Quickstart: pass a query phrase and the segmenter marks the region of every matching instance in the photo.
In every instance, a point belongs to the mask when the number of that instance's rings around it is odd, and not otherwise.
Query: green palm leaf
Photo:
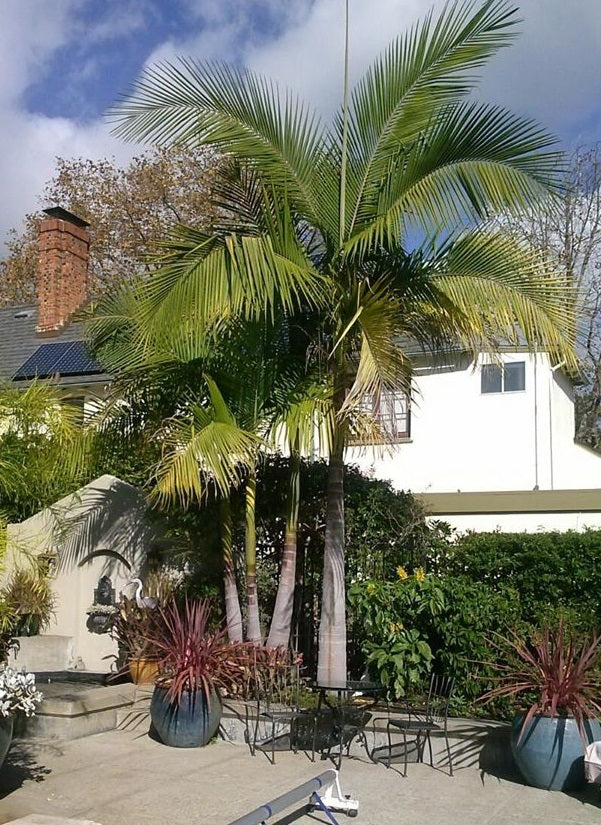
[[[184,142],[214,146],[223,152],[246,160],[266,177],[287,190],[291,198],[313,213],[313,175],[316,153],[321,141],[321,128],[317,117],[290,94],[281,95],[276,85],[250,72],[219,63],[201,63],[194,60],[181,59],[177,64],[164,63],[146,69],[130,96],[125,98],[111,113],[118,124],[114,132],[127,139],[158,142]]]
[[[353,208],[348,221],[349,234],[374,199],[374,192],[390,172],[391,158],[406,151],[443,107],[468,93],[476,83],[475,70],[481,67],[494,52],[510,43],[515,34],[516,9],[504,0],[490,0],[478,8],[474,2],[449,4],[435,21],[431,13],[406,35],[392,43],[386,52],[375,62],[355,90],[351,99],[349,151],[350,165],[355,171],[354,189],[347,199]]]

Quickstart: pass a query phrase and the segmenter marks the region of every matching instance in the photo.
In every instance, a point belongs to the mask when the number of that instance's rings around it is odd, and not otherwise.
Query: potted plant
[[[42,694],[36,690],[34,674],[17,671],[7,666],[1,666],[0,671],[0,766],[2,765],[11,744],[15,714],[22,712],[28,717],[33,715],[37,705],[42,699]]]
[[[128,669],[134,684],[153,684],[158,673],[157,653],[152,644],[147,637],[150,631],[153,614],[156,608],[138,605],[135,599],[122,596],[111,617],[111,632],[119,647],[119,661],[122,666],[119,671]]]
[[[190,601],[186,598],[182,605],[172,596],[165,606],[158,609],[146,637],[158,654],[159,674],[151,702],[150,714],[154,730],[163,743],[177,747],[195,747],[207,744],[218,730],[222,712],[220,689],[231,690],[247,675],[247,645],[228,643],[226,629],[211,630],[209,624],[211,605],[208,599]]]
[[[596,718],[601,711],[601,675],[598,669],[600,653],[601,636],[578,641],[566,629],[561,620],[556,629],[545,628],[524,639],[514,632],[510,638],[498,637],[506,647],[495,643],[496,648],[508,655],[507,660],[495,666],[500,671],[499,684],[482,697],[485,702],[500,697],[519,697],[526,700],[513,721],[511,737],[512,751],[517,765],[526,781],[533,786],[551,790],[573,790],[584,785],[584,749],[589,742],[601,739],[601,726]]]

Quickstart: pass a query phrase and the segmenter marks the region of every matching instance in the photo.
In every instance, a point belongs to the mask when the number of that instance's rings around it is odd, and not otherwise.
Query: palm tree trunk
[[[318,685],[338,687],[346,686],[347,674],[345,592],[345,554],[343,473],[344,435],[342,427],[337,426],[330,456],[327,493],[326,526],[323,573],[321,615],[319,631],[319,642],[317,676]]]
[[[300,491],[300,453],[293,447],[290,452],[288,497],[284,547],[278,588],[275,605],[268,638],[266,643],[268,647],[288,647],[290,640],[296,579],[297,535]]]
[[[243,634],[242,617],[236,579],[232,543],[232,527],[231,504],[229,497],[220,499],[221,533],[222,552],[224,572],[224,591],[227,629],[230,643],[243,642]]]
[[[261,634],[258,599],[256,573],[256,476],[254,468],[249,473],[246,484],[246,521],[245,543],[246,565],[247,609],[247,639],[252,642],[261,643]]]

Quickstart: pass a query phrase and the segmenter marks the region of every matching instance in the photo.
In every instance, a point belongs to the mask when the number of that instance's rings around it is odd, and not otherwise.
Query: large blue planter
[[[517,766],[528,784],[548,790],[575,790],[585,785],[583,743],[575,721],[571,718],[561,717],[554,718],[542,716],[533,717],[520,738],[524,716],[516,716],[513,722],[511,738],[511,747]],[[585,735],[589,743],[601,739],[601,726],[597,720],[590,719],[585,721]]]
[[[175,747],[188,748],[206,745],[217,732],[222,713],[222,705],[218,692],[213,692],[208,698],[204,691],[184,692],[179,706],[170,702],[166,688],[156,686],[151,700],[150,713],[153,726],[162,743]]]
[[[4,717],[0,716],[0,767],[3,763],[9,750],[12,740],[14,716]]]

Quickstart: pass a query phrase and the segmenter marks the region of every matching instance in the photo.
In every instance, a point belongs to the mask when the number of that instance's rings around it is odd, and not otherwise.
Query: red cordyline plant
[[[201,690],[207,695],[220,688],[230,690],[243,681],[248,670],[249,646],[243,643],[235,644],[229,643],[226,629],[209,630],[211,603],[209,599],[195,600],[186,599],[181,606],[172,596],[163,607],[159,607],[145,638],[156,649],[160,675],[158,683],[168,687],[168,695],[171,702],[179,705],[184,692]]]
[[[585,743],[584,723],[586,719],[601,714],[601,675],[598,669],[601,647],[601,635],[577,642],[566,630],[562,620],[555,629],[545,628],[538,633],[533,633],[531,640],[523,639],[513,631],[510,638],[495,634],[512,651],[514,662],[495,663],[496,670],[500,671],[499,684],[481,697],[482,701],[487,702],[500,697],[509,697],[536,694],[536,698],[526,711],[520,738],[530,721],[535,715],[557,716],[572,716]],[[503,654],[507,652],[503,645],[492,642],[494,647]]]

